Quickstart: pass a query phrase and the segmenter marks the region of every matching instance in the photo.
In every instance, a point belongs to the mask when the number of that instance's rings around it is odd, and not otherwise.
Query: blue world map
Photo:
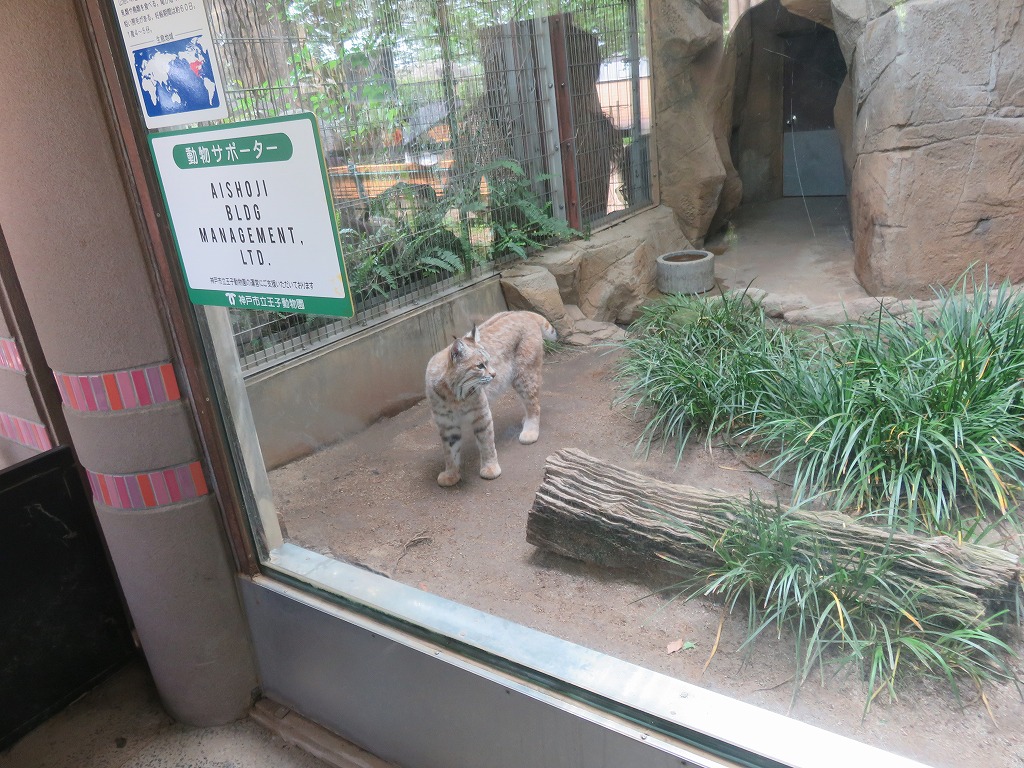
[[[197,36],[134,50],[134,67],[143,95],[143,102],[148,115],[152,117],[172,115],[214,108],[220,106],[220,96],[211,65],[207,46],[202,36]]]

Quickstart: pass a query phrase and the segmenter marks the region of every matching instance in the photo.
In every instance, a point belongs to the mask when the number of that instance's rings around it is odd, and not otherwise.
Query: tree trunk
[[[548,458],[544,477],[528,517],[527,540],[533,545],[569,558],[611,568],[625,569],[662,580],[667,577],[679,580],[691,570],[720,567],[722,561],[708,542],[716,542],[734,521],[736,509],[758,501],[753,497],[666,483],[629,471],[574,450],[564,450]],[[1005,550],[957,542],[945,536],[926,538],[865,524],[838,512],[791,510],[787,513],[817,533],[815,544],[840,562],[886,556],[893,561],[889,582],[912,591],[920,584],[943,583],[955,587],[960,597],[948,608],[988,615],[1013,605],[1021,577],[1020,559]]]

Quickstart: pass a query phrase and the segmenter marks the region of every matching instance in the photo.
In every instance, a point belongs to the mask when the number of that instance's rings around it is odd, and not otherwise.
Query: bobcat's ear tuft
[[[460,339],[456,338],[454,342],[451,346],[450,355],[450,361],[455,362],[464,357],[467,351],[465,343]]]
[[[479,327],[474,323],[472,330],[467,336],[471,338],[476,343],[480,343]]]

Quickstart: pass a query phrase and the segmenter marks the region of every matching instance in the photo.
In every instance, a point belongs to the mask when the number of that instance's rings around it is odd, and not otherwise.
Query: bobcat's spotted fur
[[[475,437],[480,453],[480,476],[486,479],[497,478],[501,472],[494,443],[494,430],[489,404],[511,385],[522,399],[526,412],[519,441],[525,444],[536,442],[539,436],[540,407],[539,402],[545,339],[555,341],[556,331],[545,318],[533,312],[512,311],[496,314],[431,358],[426,368],[426,395],[440,434],[446,467],[436,480],[440,486],[450,486],[459,482],[463,431],[468,425]]]

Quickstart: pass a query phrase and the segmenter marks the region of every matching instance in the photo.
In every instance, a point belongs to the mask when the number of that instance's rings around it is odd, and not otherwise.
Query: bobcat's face
[[[457,398],[464,399],[493,381],[496,374],[490,363],[490,357],[486,350],[470,335],[453,343],[446,377]]]

